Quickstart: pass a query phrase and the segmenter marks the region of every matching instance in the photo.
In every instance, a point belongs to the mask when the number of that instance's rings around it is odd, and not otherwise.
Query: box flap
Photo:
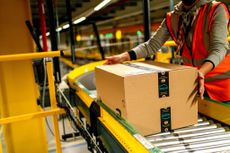
[[[191,69],[196,69],[196,68],[189,66],[175,64],[171,64],[158,62],[150,61],[143,61],[145,62],[141,62],[141,63],[153,65],[166,68],[170,70],[176,70]]]
[[[140,68],[137,64],[138,63],[132,64],[132,67],[129,63],[127,64],[121,64],[107,65],[97,66],[96,69],[99,69],[113,74],[121,77],[125,77],[133,75],[137,75],[149,73],[160,71],[157,69],[151,71],[150,69],[146,69],[146,67],[144,67]],[[138,64],[140,64],[139,62]]]
[[[197,69],[189,66],[187,66],[179,65],[163,63],[151,61],[147,61],[143,62],[137,62],[121,64],[107,65],[103,65],[95,67],[105,71],[113,74],[119,76],[123,77],[127,77],[133,75],[137,75],[149,73],[156,73],[168,71],[182,70],[187,69]]]
[[[140,70],[144,70],[150,72],[161,72],[170,71],[170,69],[160,66],[152,65],[145,63],[141,62],[138,62],[134,63],[126,63],[125,65],[135,68]]]
[[[105,65],[97,66],[96,68],[103,70],[107,72],[112,73],[118,76],[122,76],[121,77],[125,76],[126,73],[130,71],[133,71],[134,68],[125,66],[126,65],[120,64],[116,64],[112,65]]]

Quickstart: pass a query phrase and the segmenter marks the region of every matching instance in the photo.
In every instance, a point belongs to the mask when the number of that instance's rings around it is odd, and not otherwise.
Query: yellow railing
[[[31,53],[15,54],[1,55],[0,58],[0,62],[11,61],[17,61],[22,60],[35,59],[39,58],[52,57],[59,57],[60,55],[60,51],[51,51],[53,52],[49,51],[51,52],[43,52]]]
[[[61,153],[62,152],[61,147],[60,136],[58,122],[58,116],[56,115],[61,114],[66,112],[62,109],[58,108],[56,98],[56,96],[53,73],[53,65],[51,60],[50,60],[46,62],[47,66],[48,83],[49,87],[49,93],[50,97],[51,109],[45,111],[41,110],[40,112],[36,112],[25,114],[13,116],[2,118],[0,120],[0,125],[3,125],[22,121],[29,120],[36,118],[46,117],[49,116],[53,116],[53,121],[54,133],[56,144],[56,149],[57,153]],[[50,52],[45,52],[33,53],[17,54],[1,55],[0,58],[0,62],[16,61],[34,59],[38,58],[55,57],[59,57],[60,55],[60,51],[54,51]]]
[[[0,121],[0,125],[8,124],[22,121],[38,118],[43,117],[45,117],[55,114],[55,115],[64,113],[66,112],[62,109],[58,108],[54,109],[48,110],[47,111],[43,111],[32,113],[20,115],[9,117],[1,118]]]

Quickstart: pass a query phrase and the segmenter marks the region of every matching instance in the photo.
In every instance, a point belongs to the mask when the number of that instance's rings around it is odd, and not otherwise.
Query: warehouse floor
[[[71,138],[72,139],[67,139],[67,141],[62,141],[62,153],[90,153],[87,148],[87,144],[85,140],[80,136],[79,137]],[[47,123],[46,122],[46,127],[48,143],[49,149],[48,147],[48,152],[51,153],[56,153],[56,149],[54,136],[53,135],[50,131],[48,127],[49,126],[50,126],[52,130],[52,124],[50,116],[47,120],[49,125],[47,127]],[[71,127],[69,122],[65,118],[65,129],[67,134],[72,133],[74,132]],[[6,153],[6,147],[4,143],[4,138],[1,129],[0,136],[1,134],[2,152],[5,153]],[[63,135],[63,127],[62,120],[60,120],[59,123],[60,134]]]
[[[67,139],[67,141],[62,141],[62,153],[89,153],[89,152],[87,148],[87,144],[85,140],[80,136],[78,137]],[[56,149],[54,136],[53,136],[48,127],[48,126],[52,127],[51,117],[47,119],[49,125],[46,124],[47,135],[48,137],[49,153],[56,153]],[[65,130],[67,134],[72,133],[74,132],[71,127],[70,122],[66,119],[64,120],[65,126]],[[63,123],[61,119],[59,122],[59,124],[60,134],[63,135]]]

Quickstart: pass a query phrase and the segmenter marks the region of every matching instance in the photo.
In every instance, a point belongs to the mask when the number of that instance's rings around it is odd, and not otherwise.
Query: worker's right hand
[[[117,55],[115,55],[108,57],[106,57],[106,61],[105,64],[109,64],[108,65],[121,63],[125,61],[129,61],[130,60],[130,56],[129,56],[128,52],[125,52]]]
[[[203,96],[205,91],[204,82],[205,78],[203,73],[200,71],[198,71],[198,78],[199,88],[198,92],[200,96],[200,97],[203,101],[204,97],[205,96]]]

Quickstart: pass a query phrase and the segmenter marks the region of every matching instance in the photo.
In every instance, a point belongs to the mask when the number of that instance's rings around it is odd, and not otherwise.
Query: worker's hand
[[[203,97],[205,89],[204,85],[204,81],[205,79],[204,74],[200,71],[198,71],[198,76],[199,90],[198,91],[201,99],[203,100],[204,99],[204,95]]]
[[[112,64],[116,64],[121,63],[125,61],[129,61],[130,60],[130,56],[129,56],[128,52],[126,52],[116,55],[108,57],[106,57],[106,62],[104,63],[109,65]]]

